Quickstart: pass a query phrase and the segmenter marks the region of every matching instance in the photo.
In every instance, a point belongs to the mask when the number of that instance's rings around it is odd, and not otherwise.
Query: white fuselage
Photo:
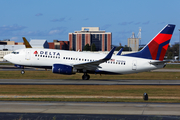
[[[30,48],[26,49],[23,49],[17,50],[13,53],[5,56],[5,59],[14,64],[26,66],[52,68],[53,64],[63,64],[67,65],[72,66],[76,64],[90,62],[104,58],[107,55],[103,54],[98,54],[86,52],[64,51],[66,50],[45,49],[41,49]],[[109,61],[99,64],[99,66],[96,70],[100,71],[104,71],[108,73],[121,74],[125,74],[134,73],[152,70],[154,69],[163,68],[164,64],[163,63],[154,65],[149,63],[157,60],[146,59],[134,57],[122,56],[117,55],[113,55],[111,59]]]

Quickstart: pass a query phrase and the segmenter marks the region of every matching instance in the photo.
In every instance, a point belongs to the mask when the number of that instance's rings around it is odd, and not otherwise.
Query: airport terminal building
[[[96,51],[109,51],[111,50],[112,40],[112,33],[110,32],[106,32],[101,30],[100,32],[99,27],[82,27],[82,30],[80,31],[76,31],[73,33],[69,33],[69,49],[72,50],[76,51],[80,50],[78,51],[83,51],[85,45],[87,44],[92,45],[94,43],[96,47]]]

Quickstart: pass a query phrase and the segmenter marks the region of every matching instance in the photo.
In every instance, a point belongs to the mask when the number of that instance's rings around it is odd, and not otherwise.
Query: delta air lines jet
[[[29,48],[17,50],[5,56],[4,59],[14,64],[21,66],[39,67],[41,68],[52,69],[53,73],[70,75],[78,72],[79,73],[83,73],[82,80],[87,80],[91,77],[87,74],[93,73],[91,74],[126,74],[142,72],[157,69],[162,68],[166,65],[164,64],[168,61],[163,61],[166,52],[175,27],[175,25],[169,24],[168,24],[140,51],[139,52],[123,55],[113,55],[115,48],[112,49],[107,55],[91,53],[71,51],[60,50],[50,49],[41,49]]]

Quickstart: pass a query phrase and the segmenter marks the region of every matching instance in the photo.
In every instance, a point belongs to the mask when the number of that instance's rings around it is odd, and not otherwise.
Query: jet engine
[[[75,72],[73,72],[73,67],[68,65],[60,64],[53,64],[52,71],[53,73],[62,74],[67,74],[68,75],[75,74]]]

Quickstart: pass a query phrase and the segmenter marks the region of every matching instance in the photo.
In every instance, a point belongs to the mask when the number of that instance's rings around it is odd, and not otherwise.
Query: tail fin
[[[25,43],[26,48],[32,48],[32,47],[29,43],[25,37],[23,37],[24,45]]]
[[[175,27],[175,25],[169,24],[165,26],[151,41],[140,51],[136,53],[128,54],[127,54],[123,56],[128,56],[137,57],[149,59],[158,60],[162,61],[163,60],[169,44],[171,38]]]

